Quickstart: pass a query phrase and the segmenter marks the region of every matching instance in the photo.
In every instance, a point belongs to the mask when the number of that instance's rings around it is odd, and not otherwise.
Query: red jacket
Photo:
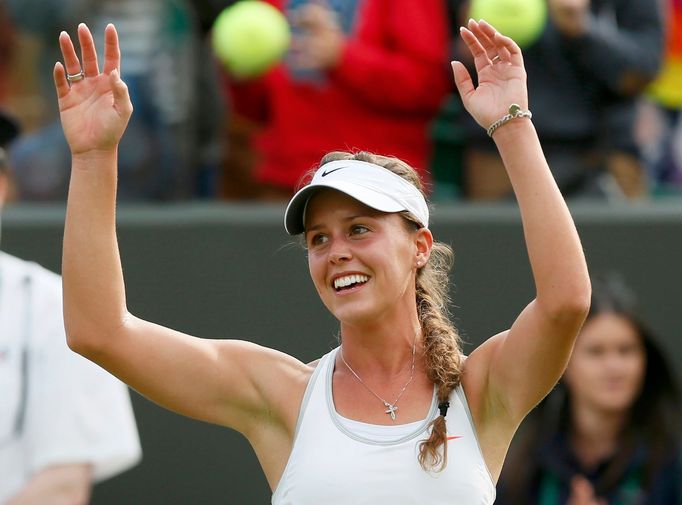
[[[428,128],[451,84],[449,69],[449,35],[444,0],[359,0],[357,13],[338,67],[328,72],[317,82],[296,79],[285,64],[280,64],[258,80],[230,85],[234,112],[261,121],[263,126],[256,139],[256,146],[262,158],[256,172],[262,182],[295,189],[304,174],[318,163],[325,153],[332,150],[365,150],[379,154],[396,156],[404,160],[426,175],[430,151]],[[281,9],[283,1],[272,1]]]

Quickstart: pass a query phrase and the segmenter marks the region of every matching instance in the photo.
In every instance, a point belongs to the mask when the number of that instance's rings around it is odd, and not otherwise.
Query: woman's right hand
[[[117,33],[114,26],[110,23],[105,30],[105,58],[103,72],[99,71],[96,49],[92,35],[86,25],[81,23],[78,27],[78,36],[81,48],[82,64],[79,59],[70,36],[65,32],[60,33],[59,42],[64,61],[63,65],[59,61],[54,68],[54,78],[58,99],[62,126],[73,156],[84,154],[115,151],[133,110],[126,84],[120,79],[120,51]],[[86,78],[69,82],[67,74],[78,74],[82,68]]]

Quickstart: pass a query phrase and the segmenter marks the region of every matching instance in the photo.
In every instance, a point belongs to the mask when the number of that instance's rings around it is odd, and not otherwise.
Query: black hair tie
[[[445,417],[447,413],[447,411],[450,405],[449,401],[447,401],[439,403],[438,407],[440,412],[440,416]]]

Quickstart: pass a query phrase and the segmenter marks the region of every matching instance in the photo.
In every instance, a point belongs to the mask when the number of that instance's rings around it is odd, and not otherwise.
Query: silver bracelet
[[[514,119],[519,118],[532,118],[532,114],[530,110],[524,110],[517,104],[514,103],[510,105],[507,114],[503,116],[492,124],[486,131],[487,131],[488,136],[492,137],[492,134],[501,126]]]

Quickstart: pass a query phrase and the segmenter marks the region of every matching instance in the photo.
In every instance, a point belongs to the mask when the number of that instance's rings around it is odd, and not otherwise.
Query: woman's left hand
[[[485,21],[469,20],[468,25],[460,29],[462,39],[473,56],[479,84],[475,87],[468,71],[460,61],[452,62],[455,83],[460,94],[465,108],[482,127],[486,129],[507,113],[510,105],[515,102],[524,110],[528,108],[528,99],[526,83],[526,74],[520,48],[512,39],[501,34]]]

